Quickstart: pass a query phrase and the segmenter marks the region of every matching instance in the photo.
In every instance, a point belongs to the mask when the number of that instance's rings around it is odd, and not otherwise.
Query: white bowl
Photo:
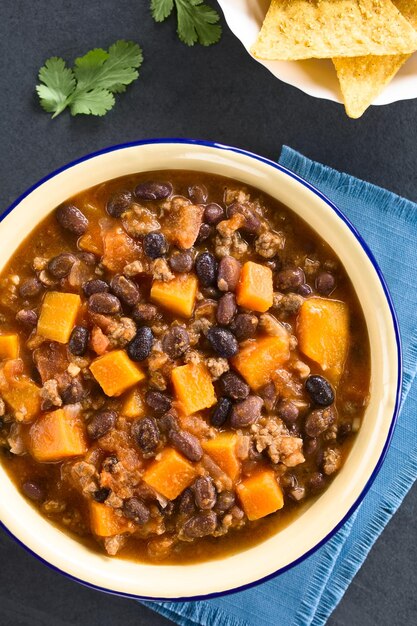
[[[255,59],[269,70],[282,81],[300,89],[311,96],[322,98],[341,103],[342,101],[339,85],[333,63],[329,60],[319,60],[315,59],[300,61],[263,61]],[[270,4],[270,0],[218,0],[230,29],[241,42],[248,52],[256,39]],[[390,83],[372,104],[383,105],[400,100],[412,99],[417,97],[417,54],[414,54],[404,65]]]
[[[154,140],[114,147],[85,157],[55,172],[33,187],[11,206],[0,225],[0,270],[31,230],[65,199],[85,189],[113,178],[138,172],[165,169],[186,169],[224,175],[254,186],[275,197],[305,219],[337,252],[354,285],[366,317],[371,345],[372,379],[371,400],[362,426],[344,466],[327,490],[288,527],[256,546],[219,561],[187,565],[153,565],[112,558],[91,551],[43,518],[18,491],[4,469],[0,465],[0,519],[5,528],[25,547],[43,561],[74,579],[98,589],[129,596],[153,599],[180,599],[212,596],[243,588],[283,571],[303,559],[331,536],[343,523],[365,494],[380,467],[392,434],[398,408],[401,373],[401,355],[395,316],[387,290],[374,259],[359,235],[335,206],[313,187],[288,170],[264,158],[230,147],[187,140]]]

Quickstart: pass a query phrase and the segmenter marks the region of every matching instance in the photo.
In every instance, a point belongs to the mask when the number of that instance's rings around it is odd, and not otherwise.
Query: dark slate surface
[[[172,22],[156,26],[150,18],[145,0],[2,0],[0,8],[0,34],[2,65],[0,76],[0,206],[2,210],[29,186],[54,169],[81,155],[103,147],[140,138],[177,136],[214,140],[252,150],[275,159],[285,143],[320,161],[391,189],[417,201],[417,179],[415,175],[417,152],[417,102],[409,101],[371,110],[359,121],[347,120],[341,106],[313,99],[279,82],[249,57],[235,38],[227,30],[220,44],[207,49],[199,47],[190,50],[177,41]],[[133,602],[91,591],[56,574],[27,554],[4,533],[0,533],[0,624],[17,626],[86,624],[161,625],[169,622]],[[416,623],[417,549],[417,488],[414,488],[380,539],[330,620],[331,625],[389,626]],[[93,47],[107,46],[119,38],[135,39],[144,47],[145,59],[140,80],[120,97],[115,109],[104,118],[72,118],[66,114],[53,121],[38,106],[34,92],[37,71],[47,57],[59,54],[69,61]]]

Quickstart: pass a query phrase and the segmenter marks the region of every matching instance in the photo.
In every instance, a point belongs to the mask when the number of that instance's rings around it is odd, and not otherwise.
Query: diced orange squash
[[[269,470],[265,470],[254,475],[242,481],[237,487],[237,492],[243,508],[249,520],[256,520],[266,516],[282,508],[284,504],[284,500],[282,490],[277,481],[273,472]]]
[[[85,454],[88,450],[83,423],[78,418],[64,409],[59,409],[52,412],[45,413],[39,417],[37,421],[32,425],[29,431],[29,448],[32,455],[38,462],[46,462],[59,461],[68,458]]]
[[[139,418],[145,416],[145,405],[141,395],[138,389],[136,387],[127,393],[127,394],[122,405],[121,414],[128,418]]]
[[[134,524],[122,516],[118,516],[112,508],[102,503],[94,502],[90,502],[90,523],[92,532],[99,537],[109,537],[128,532],[132,532],[134,529]]]
[[[51,292],[47,292],[43,301],[37,328],[37,333],[49,340],[64,344],[68,342],[81,306],[81,299],[79,295],[71,293]]]
[[[17,359],[19,352],[19,339],[17,334],[5,334],[0,336],[0,360],[11,359]]]
[[[339,381],[343,371],[350,343],[349,322],[349,314],[347,305],[340,301],[322,298],[309,298],[303,303],[298,316],[297,325],[297,333],[300,350],[308,357],[317,363],[331,380],[336,385]]]
[[[289,336],[286,332],[279,336],[273,336],[260,338],[246,342],[240,351],[232,360],[232,364],[244,378],[251,388],[256,390],[268,383],[272,378],[273,372],[289,359]]]
[[[204,211],[204,207],[201,205],[185,204],[181,199],[175,200],[171,204],[171,208],[166,213],[163,225],[163,231],[170,242],[176,244],[179,248],[186,249],[190,249],[194,244],[198,236]]]
[[[174,499],[193,482],[197,475],[197,469],[191,463],[175,450],[171,448],[166,448],[160,453],[160,458],[152,463],[145,472],[143,476],[143,480],[160,494],[170,500]]]
[[[118,225],[109,229],[103,233],[103,239],[104,253],[102,259],[103,265],[112,272],[122,272],[124,267],[130,263],[141,258],[141,249],[135,241]]]
[[[99,256],[103,254],[104,250],[103,241],[100,227],[97,221],[90,221],[88,228],[85,234],[81,236],[78,241],[78,245],[82,250],[87,251]]]
[[[0,393],[7,404],[13,411],[15,419],[22,422],[29,422],[39,415],[41,403],[40,396],[40,388],[29,378],[24,375],[9,381],[2,381],[0,389]]]
[[[213,406],[216,402],[216,396],[209,371],[203,363],[195,364],[190,363],[185,365],[174,368],[171,373],[174,390],[177,398],[180,402],[183,410],[185,414],[190,415],[206,408]]]
[[[153,301],[172,312],[179,315],[187,318],[191,317],[193,312],[198,285],[198,281],[196,276],[192,274],[182,274],[177,276],[172,280],[167,282],[155,280],[152,285],[150,294]]]
[[[202,444],[203,449],[228,476],[234,481],[238,476],[240,472],[240,464],[236,451],[238,436],[234,433],[230,433],[224,432],[212,439],[204,442]]]
[[[91,372],[107,396],[118,396],[133,386],[140,382],[145,378],[145,374],[141,367],[130,359],[124,350],[114,350],[94,360],[90,367]]]
[[[239,282],[236,293],[237,302],[239,306],[260,312],[265,312],[273,305],[273,276],[270,268],[248,260],[243,266],[240,276]]]

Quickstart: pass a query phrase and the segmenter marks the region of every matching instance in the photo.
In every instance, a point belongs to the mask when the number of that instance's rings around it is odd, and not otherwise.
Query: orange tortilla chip
[[[268,60],[293,60],[313,58],[353,57],[369,55],[388,55],[409,54],[417,50],[417,33],[390,0],[272,0],[271,4],[256,42],[252,48],[253,55],[258,58]]]

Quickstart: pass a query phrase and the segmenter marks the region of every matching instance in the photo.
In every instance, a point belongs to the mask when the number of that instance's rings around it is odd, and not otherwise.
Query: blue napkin
[[[323,625],[338,603],[378,537],[401,503],[417,476],[417,385],[413,383],[417,368],[417,283],[415,279],[415,267],[417,259],[417,205],[375,186],[312,161],[284,146],[279,162],[309,181],[331,199],[355,225],[372,250],[384,274],[391,292],[400,322],[404,359],[404,375],[401,412],[389,452],[378,476],[362,504],[334,537],[304,562],[272,580],[248,590],[219,598],[197,602],[145,602],[148,606],[183,626],[200,624],[210,626],[270,626],[275,623],[290,626]]]

